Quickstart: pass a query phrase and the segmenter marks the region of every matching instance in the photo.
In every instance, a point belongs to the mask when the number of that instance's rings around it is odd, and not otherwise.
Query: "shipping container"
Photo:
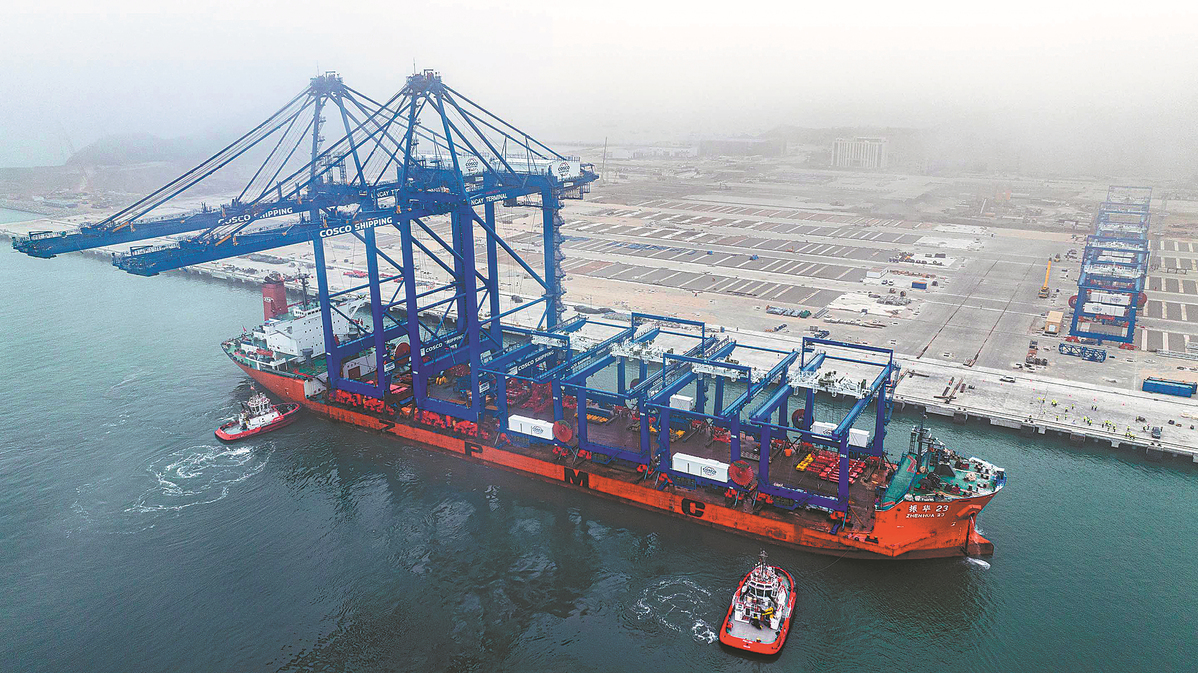
[[[912,281],[911,288],[915,289],[927,290],[927,281]]]
[[[730,465],[713,459],[707,459],[680,453],[672,454],[672,470],[722,483],[728,483],[728,472]]]
[[[858,448],[868,448],[869,444],[870,433],[864,430],[853,428],[849,429],[849,445]]]
[[[1048,311],[1044,329],[1045,333],[1052,334],[1056,334],[1060,332],[1064,318],[1062,311]]]
[[[811,427],[811,431],[818,434],[831,436],[837,427],[837,424],[828,422],[814,421]]]
[[[1171,380],[1149,377],[1144,380],[1142,384],[1142,390],[1146,392],[1157,393],[1185,397],[1192,397],[1198,390],[1198,384],[1190,382],[1175,381]]]
[[[679,394],[673,394],[670,399],[670,407],[676,409],[687,411],[692,411],[694,407],[694,398],[692,397]]]
[[[551,440],[553,435],[553,423],[536,419],[515,415],[510,415],[508,427],[509,431],[538,438],[544,440]]]

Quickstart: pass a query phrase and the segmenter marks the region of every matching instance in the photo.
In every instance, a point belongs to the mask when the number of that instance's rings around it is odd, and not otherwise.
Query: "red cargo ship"
[[[1005,483],[1004,472],[983,460],[958,455],[917,430],[906,453],[892,462],[884,447],[898,365],[891,350],[830,340],[826,330],[781,350],[776,339],[746,333],[742,344],[699,321],[638,313],[581,311],[597,317],[568,316],[565,288],[563,201],[583,199],[599,176],[593,164],[554,151],[442,82],[439,73],[428,69],[410,76],[389,103],[380,104],[345,86],[337,73],[324,73],[264,122],[183,176],[123,209],[73,232],[36,232],[13,240],[14,248],[37,257],[134,242],[112,260],[117,267],[141,277],[310,241],[318,302],[288,308],[282,277],[273,277],[264,289],[265,326],[224,343],[227,354],[264,388],[322,415],[487,464],[720,528],[814,551],[867,558],[913,558],[989,553],[991,545],[976,532],[975,517]],[[211,176],[255,147],[273,146],[243,192],[259,196],[193,212],[155,210]],[[325,251],[331,237],[352,236],[364,245],[366,270],[350,270],[348,287],[331,288]],[[1123,214],[1147,223],[1148,189],[1115,187]],[[279,128],[306,128],[311,130],[311,157],[303,168],[291,165],[290,130],[268,141]],[[509,260],[534,282],[531,296],[511,293],[499,279]],[[340,107],[344,133],[323,148],[322,110]],[[534,208],[534,231],[510,227],[509,208]],[[368,317],[333,302],[356,294],[370,304]],[[752,255],[732,268],[767,269],[781,261]],[[677,271],[660,252],[696,254],[693,248],[653,251],[668,279]],[[836,423],[814,417],[844,410],[828,398],[851,400],[851,409]],[[345,115],[346,100],[366,112],[373,111],[360,122]],[[187,236],[161,245],[135,243],[178,233]],[[380,249],[376,232],[400,236]],[[873,415],[873,431],[853,425]],[[629,280],[613,265],[611,279]],[[289,170],[268,169],[279,158]]]
[[[275,394],[323,416],[477,462],[714,527],[814,552],[865,559],[907,559],[991,554],[994,546],[976,530],[976,517],[1005,483],[1005,471],[983,460],[959,455],[929,436],[922,427],[913,430],[909,450],[893,461],[881,455],[848,460],[848,506],[844,512],[818,507],[787,507],[782,498],[761,493],[745,460],[728,466],[728,489],[722,490],[701,479],[682,486],[678,474],[568,448],[578,429],[578,413],[566,398],[566,420],[553,423],[549,386],[510,381],[506,396],[513,413],[531,424],[538,418],[553,431],[541,441],[531,440],[489,419],[478,424],[406,405],[411,377],[396,370],[387,401],[327,388],[324,358],[312,358],[311,349],[293,347],[302,354],[285,353],[278,345],[278,333],[303,333],[302,325],[282,325],[287,321],[319,321],[319,311],[292,307],[292,313],[222,345],[230,358],[257,382]],[[833,494],[839,479],[839,455],[804,442],[771,458],[788,466],[770,477],[771,484],[803,492]],[[604,409],[587,405],[586,420],[590,439],[611,446],[635,447],[642,435],[635,409],[620,407]],[[727,433],[692,426],[689,430],[671,430],[670,447],[699,463],[716,463],[721,445],[727,452]],[[344,363],[344,376],[370,381],[373,375],[362,371],[365,359]],[[395,358],[398,363],[406,352],[402,343]],[[258,351],[273,342],[269,357]],[[452,381],[439,381],[445,390],[452,390]],[[348,320],[337,329],[354,330]]]
[[[282,277],[274,276],[263,290],[267,324],[224,344],[230,357],[267,390],[322,415],[483,463],[704,524],[812,551],[866,558],[916,558],[988,553],[992,546],[976,532],[976,516],[1005,483],[1005,473],[986,461],[955,454],[918,429],[907,452],[892,461],[884,444],[900,367],[889,349],[830,340],[826,331],[779,349],[777,339],[743,332],[744,344],[699,321],[675,317],[585,310],[593,319],[566,305],[563,201],[583,199],[599,176],[593,165],[554,151],[443,83],[438,72],[429,69],[409,77],[400,92],[356,125],[344,113],[345,100],[367,109],[334,72],[315,77],[304,91],[263,123],[193,170],[123,210],[71,233],[36,232],[13,241],[14,248],[39,257],[194,232],[163,245],[136,245],[112,258],[118,268],[143,276],[311,241],[318,301],[288,308]],[[153,212],[261,143],[274,146],[246,189],[260,196],[194,212]],[[258,183],[285,145],[266,139],[284,126],[302,129],[310,110],[311,161]],[[364,244],[366,269],[350,271],[348,287],[331,288],[325,249],[331,238],[351,235]],[[497,208],[535,208],[539,226],[502,233]],[[510,260],[534,281],[531,297],[505,291],[499,269]],[[324,105],[341,106],[344,134],[322,149]],[[1124,201],[1142,224],[1147,218],[1148,197],[1133,188]],[[778,262],[752,254],[734,268],[765,269]],[[355,294],[370,305],[368,316],[338,302]],[[376,232],[395,231],[400,238],[380,248]],[[849,400],[851,407],[836,423],[826,419],[846,406],[829,400]]]

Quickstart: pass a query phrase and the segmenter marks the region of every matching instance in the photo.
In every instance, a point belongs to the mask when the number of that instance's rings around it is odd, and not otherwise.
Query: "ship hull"
[[[601,475],[587,469],[587,463],[573,466],[524,454],[475,439],[464,439],[441,431],[398,420],[385,419],[307,398],[303,378],[258,370],[233,360],[246,374],[278,396],[300,404],[319,415],[484,464],[631,505],[744,535],[812,552],[859,559],[919,559],[991,554],[994,546],[976,532],[974,520],[993,495],[941,503],[901,503],[885,511],[877,511],[872,531],[834,533],[800,525],[796,522],[708,502],[699,502],[683,490],[659,490],[645,484]]]

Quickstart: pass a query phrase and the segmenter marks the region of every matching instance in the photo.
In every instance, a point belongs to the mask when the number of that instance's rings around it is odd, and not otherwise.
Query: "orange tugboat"
[[[766,553],[762,551],[758,562],[742,581],[734,595],[719,636],[721,644],[762,655],[773,655],[780,651],[787,637],[796,601],[796,595],[793,577],[781,567],[768,565],[766,561]]]

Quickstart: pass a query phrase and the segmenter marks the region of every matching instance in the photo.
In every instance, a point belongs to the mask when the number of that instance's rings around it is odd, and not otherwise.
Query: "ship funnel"
[[[269,320],[287,312],[288,306],[286,295],[286,290],[282,277],[272,273],[262,284],[264,319]]]

